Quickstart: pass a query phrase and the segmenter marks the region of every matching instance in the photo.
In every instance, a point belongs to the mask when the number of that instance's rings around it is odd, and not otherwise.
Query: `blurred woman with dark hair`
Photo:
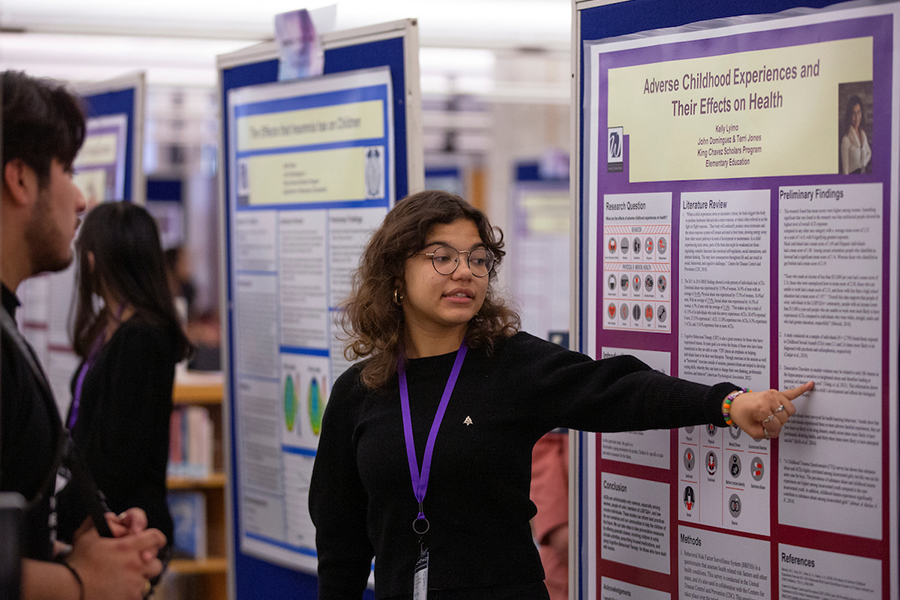
[[[102,203],[87,214],[75,245],[79,260],[72,335],[74,351],[82,360],[71,381],[72,401],[66,422],[77,448],[81,451],[110,507],[115,513],[136,505],[146,511],[150,525],[163,531],[171,545],[173,526],[166,502],[166,473],[175,364],[188,355],[191,347],[178,320],[168,282],[156,223],[145,209],[127,202]],[[63,514],[59,515],[61,536],[81,523],[67,523]]]

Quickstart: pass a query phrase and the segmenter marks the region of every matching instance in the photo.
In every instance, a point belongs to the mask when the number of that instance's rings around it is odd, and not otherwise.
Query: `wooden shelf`
[[[173,392],[173,403],[178,404],[220,404],[223,396],[223,376],[221,372],[205,372],[185,371],[176,374]]]
[[[213,473],[208,476],[203,478],[185,477],[180,477],[171,476],[167,478],[167,487],[171,490],[194,489],[202,489],[225,488],[226,478],[225,473]]]
[[[228,562],[226,558],[209,558],[204,560],[174,559],[170,561],[168,568],[171,572],[181,574],[215,574],[227,572]]]
[[[228,569],[225,497],[227,486],[227,478],[224,470],[222,418],[223,378],[222,373],[179,371],[176,375],[173,391],[173,401],[176,406],[198,405],[206,407],[213,422],[213,472],[205,477],[171,476],[167,478],[167,487],[171,490],[192,490],[204,495],[206,504],[206,525],[207,547],[210,558],[200,560],[184,559],[173,559],[168,566],[172,591],[171,598],[167,596],[161,600],[227,600],[227,573]]]

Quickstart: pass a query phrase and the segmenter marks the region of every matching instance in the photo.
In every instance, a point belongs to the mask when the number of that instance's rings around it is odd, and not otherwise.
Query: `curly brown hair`
[[[394,293],[403,282],[405,261],[423,248],[429,231],[437,224],[449,224],[459,219],[467,219],[475,224],[482,241],[495,257],[483,306],[467,326],[466,341],[470,348],[485,348],[489,354],[498,340],[511,336],[520,329],[520,317],[494,292],[492,284],[498,266],[505,254],[502,230],[491,225],[485,214],[458,196],[442,191],[435,190],[416,193],[400,201],[388,214],[379,229],[374,233],[362,255],[359,268],[354,274],[351,294],[341,305],[341,324],[348,337],[343,354],[349,361],[369,356],[362,370],[362,383],[371,390],[387,387],[396,375],[397,363],[402,353],[405,334],[405,325],[402,307],[394,302]]]

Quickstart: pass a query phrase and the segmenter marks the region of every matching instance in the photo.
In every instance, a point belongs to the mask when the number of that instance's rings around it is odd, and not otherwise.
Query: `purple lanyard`
[[[73,396],[72,406],[67,424],[67,428],[71,430],[77,421],[83,384],[87,373],[96,359],[105,342],[107,327],[105,326],[98,334],[78,375]],[[124,302],[119,308],[115,318],[118,321],[122,314],[124,307]]]
[[[464,340],[459,349],[428,436],[420,474],[417,460],[410,414],[408,389],[406,375],[402,359],[398,364],[398,370],[405,443],[414,494],[419,506],[419,513],[413,523],[413,530],[420,536],[427,532],[430,526],[424,514],[423,501],[427,490],[431,464],[436,437],[458,377],[467,351],[467,346]],[[421,520],[422,526],[416,527]]]

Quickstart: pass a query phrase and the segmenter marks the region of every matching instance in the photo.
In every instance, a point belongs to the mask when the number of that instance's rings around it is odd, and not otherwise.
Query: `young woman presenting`
[[[595,431],[625,431],[732,422],[755,438],[775,437],[794,410],[791,400],[812,388],[812,383],[787,391],[744,392],[728,382],[709,387],[662,375],[628,356],[598,361],[519,331],[519,318],[495,294],[490,283],[503,254],[501,233],[491,226],[484,214],[456,196],[441,192],[421,192],[399,202],[367,245],[343,314],[348,357],[367,357],[336,380],[326,411],[310,488],[310,512],[316,528],[320,598],[360,598],[375,557],[375,593],[378,598],[411,597],[415,587],[432,599],[547,598],[542,568],[528,522],[536,512],[529,499],[532,447],[542,435],[558,427]]]

